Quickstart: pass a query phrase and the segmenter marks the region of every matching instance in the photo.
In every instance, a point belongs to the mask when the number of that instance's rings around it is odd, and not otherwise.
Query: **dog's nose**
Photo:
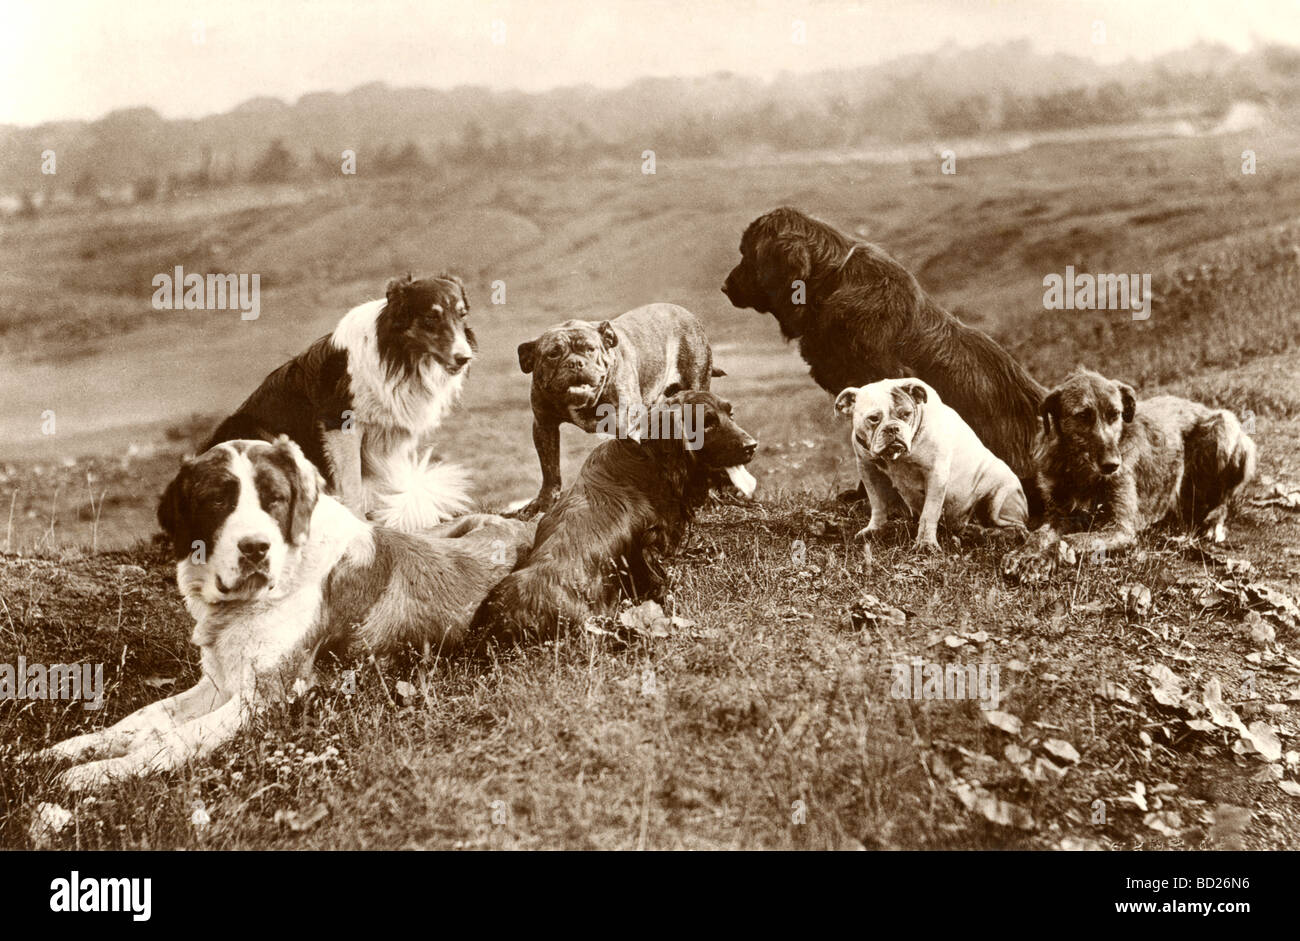
[[[1101,462],[1100,469],[1103,475],[1109,476],[1113,474],[1118,470],[1120,465],[1117,461],[1109,460]]]
[[[246,537],[238,541],[237,546],[243,557],[254,563],[262,561],[266,556],[270,547],[270,542],[259,538]]]
[[[752,440],[743,446],[744,453],[747,459],[752,457],[755,453],[757,448],[757,441]]]

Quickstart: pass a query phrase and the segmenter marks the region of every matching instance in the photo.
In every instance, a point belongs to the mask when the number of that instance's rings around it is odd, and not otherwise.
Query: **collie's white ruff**
[[[368,477],[365,508],[369,517],[381,524],[408,532],[427,528],[466,512],[471,507],[468,472],[455,465],[432,462],[422,448],[425,438],[435,431],[460,398],[466,372],[451,375],[433,360],[422,363],[417,374],[409,378],[391,375],[380,358],[375,323],[387,300],[381,299],[359,304],[342,318],[331,337],[332,344],[347,351],[354,420],[364,432],[362,459]],[[452,354],[473,355],[467,341],[461,338]]]

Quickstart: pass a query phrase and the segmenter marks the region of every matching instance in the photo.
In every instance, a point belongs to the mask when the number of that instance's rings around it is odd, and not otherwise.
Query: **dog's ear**
[[[794,281],[802,281],[806,285],[813,272],[810,254],[805,243],[797,237],[779,237],[760,240],[757,250],[761,280],[770,292],[790,296],[794,291]]]
[[[160,527],[172,541],[174,558],[179,561],[190,553],[192,526],[189,510],[192,487],[192,474],[193,458],[187,457],[183,461],[177,474],[168,484],[160,498],[157,510],[157,519]]]
[[[274,460],[285,472],[290,484],[289,539],[293,545],[302,545],[307,539],[312,514],[319,498],[320,482],[320,473],[305,457],[297,445],[286,435],[281,434],[275,442],[272,453]]]
[[[1125,423],[1129,423],[1134,420],[1136,411],[1136,397],[1134,389],[1126,383],[1121,382],[1117,382],[1120,391],[1122,406],[1122,418]]]
[[[1060,422],[1061,402],[1061,390],[1055,390],[1048,394],[1041,404],[1039,412],[1043,427],[1044,433],[1050,436],[1055,434]]]
[[[540,338],[520,344],[517,349],[518,359],[521,370],[524,374],[531,374],[535,366],[537,349]]]
[[[841,391],[835,400],[834,407],[837,414],[845,416],[851,416],[855,406],[858,389],[850,387]]]
[[[912,400],[918,404],[922,404],[928,401],[928,393],[926,385],[918,381],[905,381],[894,387],[897,391],[901,391],[908,395]]]
[[[406,274],[389,280],[386,286],[385,296],[388,303],[400,305],[400,300],[404,294],[406,289],[412,282],[412,276],[409,272]]]
[[[464,284],[461,278],[455,274],[447,273],[443,273],[438,276],[439,280],[443,280],[455,284],[458,290],[461,300],[465,307],[467,313],[470,309],[470,305]]]
[[[618,345],[619,341],[617,335],[609,321],[602,321],[598,326],[598,330],[603,344],[606,349],[612,349]]]
[[[394,323],[401,324],[405,316],[406,310],[406,299],[407,289],[412,282],[412,275],[408,273],[404,276],[391,279],[386,286],[386,310]]]

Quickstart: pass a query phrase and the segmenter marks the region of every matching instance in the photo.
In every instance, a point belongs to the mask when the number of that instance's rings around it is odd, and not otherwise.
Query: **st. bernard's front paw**
[[[107,759],[73,766],[58,776],[57,783],[73,792],[83,792],[103,789],[115,781],[129,776],[122,767],[120,759]]]

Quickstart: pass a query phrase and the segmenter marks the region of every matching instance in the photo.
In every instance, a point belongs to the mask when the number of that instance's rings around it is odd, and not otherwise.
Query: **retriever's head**
[[[795,209],[783,207],[759,216],[746,228],[740,243],[741,260],[726,277],[722,290],[734,306],[774,315],[786,340],[804,335],[809,306],[816,301],[815,294],[823,278],[837,270],[847,256],[854,242],[830,226]]]
[[[293,442],[283,435],[274,444],[263,441],[239,440],[218,444],[197,458],[186,460],[161,497],[158,508],[158,522],[171,541],[182,593],[199,595],[209,603],[248,601],[271,594],[283,583],[286,570],[308,539],[311,519],[322,485],[319,473]]]
[[[910,452],[914,438],[921,425],[925,407],[929,401],[938,399],[936,393],[925,383],[915,379],[881,380],[858,388],[846,388],[836,397],[835,408],[839,414],[853,417],[852,445],[856,453],[874,462],[893,461]]]
[[[1120,445],[1124,424],[1133,421],[1136,413],[1136,397],[1133,389],[1125,383],[1110,380],[1091,370],[1078,368],[1046,396],[1040,408],[1043,435],[1047,441],[1073,457],[1075,466],[1102,477],[1114,475],[1121,470],[1123,458]]]
[[[467,322],[469,304],[463,283],[456,275],[443,274],[433,278],[414,280],[408,275],[388,282],[385,304],[376,321],[376,336],[380,358],[394,374],[411,375],[431,366],[454,376],[462,374],[474,357],[477,346],[474,335]]]
[[[684,451],[694,471],[702,472],[707,483],[714,485],[728,480],[748,497],[754,492],[757,483],[745,468],[756,452],[758,441],[734,421],[732,404],[712,393],[695,389],[673,394],[648,412],[648,428],[641,441],[667,439],[668,443],[658,447]]]
[[[521,372],[533,375],[534,387],[543,390],[548,400],[570,410],[587,411],[595,406],[613,367],[613,352],[620,341],[609,320],[598,323],[578,320],[570,320],[547,330],[536,339],[520,344],[517,350]]]

